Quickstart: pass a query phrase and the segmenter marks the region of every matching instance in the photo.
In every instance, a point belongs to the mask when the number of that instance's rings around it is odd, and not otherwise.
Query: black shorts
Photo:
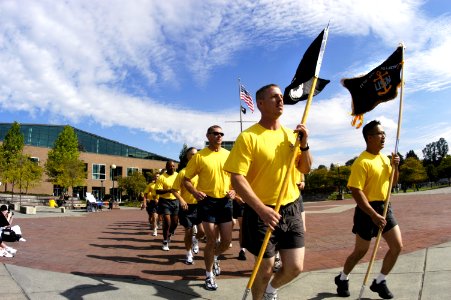
[[[282,216],[278,224],[278,225],[272,233],[263,257],[268,258],[273,257],[279,249],[289,249],[304,248],[304,230],[300,207],[300,202],[297,200],[280,208],[279,213]],[[255,211],[246,204],[243,217],[243,247],[256,256],[259,254],[268,226],[266,226]]]
[[[179,201],[178,199],[174,200],[162,198],[160,198],[158,202],[158,214],[162,215],[166,215],[177,216],[179,213]]]
[[[244,203],[240,202],[242,201],[233,200],[233,217],[234,219],[238,219],[238,218],[243,216],[244,210]]]
[[[374,237],[378,236],[379,227],[373,223],[371,217],[364,212],[356,205],[354,216],[354,224],[352,230],[353,234],[357,234],[363,239],[369,241]],[[383,234],[387,232],[397,225],[397,222],[392,211],[391,204],[389,204],[386,219],[387,223],[383,230]],[[378,214],[383,215],[385,205],[384,201],[373,201],[369,202],[371,206]]]
[[[198,213],[203,223],[204,222],[219,224],[233,221],[232,220],[232,202],[228,197],[220,198],[214,198],[208,196],[202,200],[198,202]]]
[[[201,223],[201,220],[198,214],[197,204],[188,204],[188,210],[180,209],[179,212],[179,221],[181,225],[185,228],[191,228],[194,226],[192,225],[197,225]]]
[[[149,215],[154,214],[152,213],[157,213],[157,202],[154,200],[149,200],[151,201],[147,201],[146,206],[146,210]]]

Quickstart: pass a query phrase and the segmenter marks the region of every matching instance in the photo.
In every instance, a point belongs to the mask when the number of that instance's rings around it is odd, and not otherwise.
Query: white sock
[[[167,240],[163,240],[164,245],[166,242],[167,244]]]
[[[381,273],[380,272],[376,279],[376,283],[378,284],[382,282],[384,280],[385,280],[386,277],[387,276]]]
[[[206,277],[209,278],[213,277],[213,272],[210,272],[206,271]]]
[[[273,287],[272,287],[271,283],[268,283],[267,287],[265,292],[271,294],[276,292],[278,290],[276,289]]]
[[[188,252],[187,250],[187,257],[192,257],[193,255],[190,249]]]
[[[214,255],[214,261],[217,261],[218,260],[218,256],[216,255]]]
[[[245,252],[247,250],[245,248],[241,248],[241,251]]]
[[[347,276],[342,270],[340,273],[340,280],[343,280],[341,281],[345,280],[349,280],[348,274]]]

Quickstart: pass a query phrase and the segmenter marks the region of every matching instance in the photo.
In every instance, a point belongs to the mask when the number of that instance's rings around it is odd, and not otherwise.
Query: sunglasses
[[[211,132],[208,134],[213,134],[214,136],[218,136],[219,134],[222,138],[224,135],[224,133],[222,132]]]

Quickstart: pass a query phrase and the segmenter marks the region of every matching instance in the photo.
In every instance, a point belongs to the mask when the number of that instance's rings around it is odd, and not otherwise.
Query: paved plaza
[[[248,261],[238,261],[238,227],[233,231],[233,245],[221,258],[221,275],[217,278],[218,290],[213,292],[204,290],[203,283],[205,274],[202,251],[196,256],[194,265],[184,265],[183,227],[179,226],[167,252],[161,250],[162,236],[153,237],[148,227],[146,212],[135,208],[125,208],[89,213],[82,210],[75,210],[64,213],[57,209],[38,207],[37,215],[24,215],[17,212],[15,222],[21,226],[27,242],[10,244],[19,250],[15,258],[0,258],[0,282],[2,286],[2,299],[237,299],[241,299],[253,267],[253,258],[248,254]],[[396,299],[446,299],[451,297],[451,188],[445,188],[435,191],[392,195],[391,199],[395,214],[402,230],[404,245],[402,255],[387,281]],[[333,280],[353,246],[354,236],[351,232],[354,200],[310,202],[305,204],[307,216],[305,271],[296,280],[280,290],[279,299],[337,299]],[[350,283],[351,299],[357,299],[371,254],[370,252],[352,274]],[[378,273],[382,256],[388,248],[382,240],[373,273]],[[380,299],[367,286],[362,299]]]

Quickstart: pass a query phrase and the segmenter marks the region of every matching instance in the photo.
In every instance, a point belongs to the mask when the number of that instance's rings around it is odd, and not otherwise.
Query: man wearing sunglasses
[[[312,162],[308,144],[308,130],[303,124],[299,124],[295,130],[282,126],[279,119],[283,112],[284,105],[282,92],[276,84],[269,84],[258,90],[256,94],[257,107],[261,113],[260,121],[241,133],[237,139],[226,163],[224,169],[230,172],[233,186],[246,204],[243,217],[243,246],[256,257],[259,253],[268,227],[272,232],[252,288],[253,299],[277,299],[277,289],[294,279],[303,270],[304,252],[304,231],[299,198],[300,192],[297,183],[299,179],[299,172],[309,174]],[[281,207],[278,213],[274,210],[286,175],[288,179],[286,191],[280,201]],[[277,250],[280,254],[282,265],[281,269],[273,275],[273,268]],[[297,155],[295,166],[289,174],[288,170],[293,155]],[[298,135],[300,139],[300,151],[294,148]]]
[[[214,278],[221,273],[218,258],[219,255],[229,248],[232,237],[232,201],[235,196],[235,192],[231,189],[230,174],[223,170],[223,166],[229,154],[229,151],[221,147],[224,134],[221,127],[216,124],[208,128],[206,136],[209,142],[208,146],[203,149],[193,156],[186,168],[184,182],[186,189],[198,200],[198,212],[202,222],[207,240],[204,250],[204,260],[206,268],[206,273],[205,288],[208,290],[217,290],[217,285]],[[216,245],[216,227],[219,231],[221,241]],[[197,174],[198,182],[195,188],[191,181]]]

